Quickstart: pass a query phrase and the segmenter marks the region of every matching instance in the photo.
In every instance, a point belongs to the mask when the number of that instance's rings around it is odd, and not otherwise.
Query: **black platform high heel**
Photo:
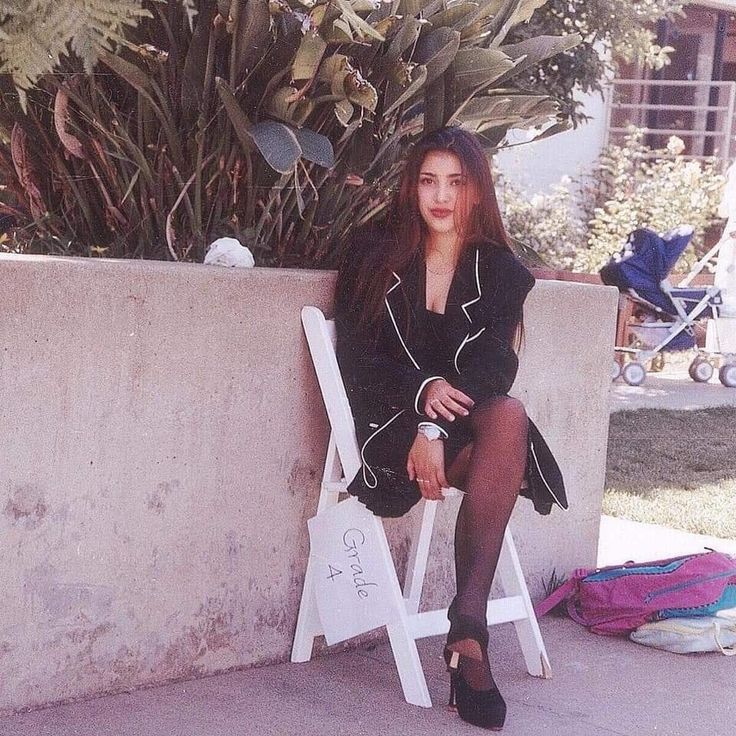
[[[451,616],[451,627],[444,653],[447,668],[450,673],[450,697],[448,707],[457,712],[461,719],[473,725],[495,731],[501,730],[505,721],[507,708],[504,700],[496,686],[488,690],[475,690],[465,679],[462,672],[462,662],[464,658],[481,661],[487,657],[488,633],[484,623],[459,615],[455,615],[451,608],[447,615]]]

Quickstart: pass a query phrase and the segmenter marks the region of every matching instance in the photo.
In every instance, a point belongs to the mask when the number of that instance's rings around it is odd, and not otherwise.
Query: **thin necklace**
[[[448,270],[436,271],[429,267],[428,263],[425,259],[425,265],[428,271],[434,275],[445,276],[455,271],[457,264],[453,263],[452,267]],[[449,247],[450,253],[451,258],[455,249],[455,244]],[[429,247],[428,251],[443,252],[438,249]]]

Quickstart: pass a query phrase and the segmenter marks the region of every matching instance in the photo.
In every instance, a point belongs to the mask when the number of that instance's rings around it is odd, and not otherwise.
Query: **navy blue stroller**
[[[693,230],[690,226],[681,226],[661,236],[649,229],[637,229],[630,234],[622,251],[612,257],[599,273],[604,283],[618,287],[621,292],[641,307],[642,321],[629,329],[636,338],[634,346],[616,346],[616,350],[624,359],[623,366],[616,360],[614,380],[620,374],[629,385],[640,385],[646,378],[645,363],[661,356],[666,351],[686,350],[696,347],[695,327],[698,320],[708,318],[717,323],[719,308],[722,303],[721,290],[715,286],[684,288],[673,287],[668,280],[668,275],[692,238]],[[715,365],[723,359],[720,353],[707,353],[701,350],[690,365],[689,374],[696,382],[707,382],[712,377]],[[730,387],[735,386],[732,356],[728,356],[719,373],[721,382]]]

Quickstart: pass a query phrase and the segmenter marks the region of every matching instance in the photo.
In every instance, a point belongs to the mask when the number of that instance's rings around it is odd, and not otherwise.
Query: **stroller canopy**
[[[677,311],[669,295],[661,289],[660,284],[668,275],[692,238],[694,229],[689,226],[682,226],[661,236],[652,230],[643,228],[635,230],[630,234],[622,251],[612,257],[608,264],[601,269],[600,274],[604,284],[615,286],[624,291],[630,290],[643,299],[670,315],[676,315]]]

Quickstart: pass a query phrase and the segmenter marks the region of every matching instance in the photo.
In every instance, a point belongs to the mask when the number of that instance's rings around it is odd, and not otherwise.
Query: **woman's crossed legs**
[[[458,516],[455,531],[455,558],[457,594],[452,607],[453,613],[485,624],[487,604],[507,525],[523,480],[526,466],[528,421],[524,406],[519,400],[499,395],[476,406],[469,416],[474,441],[462,449],[447,472],[448,481],[465,492]],[[490,689],[494,684],[487,657],[482,662],[466,661],[462,674],[474,689]]]

